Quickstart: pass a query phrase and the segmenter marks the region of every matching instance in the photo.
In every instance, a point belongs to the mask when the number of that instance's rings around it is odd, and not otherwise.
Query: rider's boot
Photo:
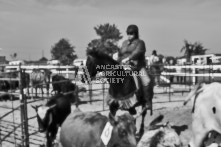
[[[153,91],[153,87],[152,89],[149,85],[147,86],[143,86],[144,99],[145,101],[147,110],[151,110],[152,112],[152,103]]]

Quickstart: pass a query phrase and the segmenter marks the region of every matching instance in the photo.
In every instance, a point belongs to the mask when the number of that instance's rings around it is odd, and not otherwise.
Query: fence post
[[[89,92],[90,104],[92,103],[92,84],[93,83],[89,82]]]
[[[21,123],[22,141],[22,146],[29,147],[29,140],[28,125],[27,109],[27,102],[26,97],[24,97],[23,87],[22,76],[23,78],[22,73],[21,64],[19,64],[19,76],[20,80],[19,81],[20,97],[20,101],[21,105],[20,104],[21,112],[21,121],[22,125]],[[24,141],[26,142],[23,142]]]
[[[66,78],[69,79],[69,69],[66,65],[66,70],[67,74],[66,72]]]
[[[196,76],[193,76],[192,79],[192,84],[195,85],[196,83]],[[192,74],[196,74],[196,68],[192,67],[191,70],[192,68]]]
[[[105,101],[104,103],[105,97],[104,99],[105,95],[105,82],[102,82],[102,86],[103,96],[103,112],[105,108],[104,109],[104,105]]]

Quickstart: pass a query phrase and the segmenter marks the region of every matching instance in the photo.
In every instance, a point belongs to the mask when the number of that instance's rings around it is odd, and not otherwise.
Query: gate
[[[37,134],[38,132],[36,127],[32,125],[29,125],[28,120],[29,120],[36,117],[34,116],[28,119],[28,115],[27,102],[27,96],[24,95],[23,88],[22,75],[26,72],[20,68],[19,67],[19,71],[17,71],[16,70],[18,77],[14,78],[0,78],[0,82],[4,83],[15,83],[19,83],[19,90],[17,91],[13,91],[13,93],[11,88],[10,91],[0,93],[2,98],[0,102],[1,103],[0,108],[0,146],[6,146],[10,144],[13,144],[14,146],[25,147],[29,147],[30,143],[32,145],[37,145],[41,144],[44,140],[44,136],[41,135],[43,134]]]

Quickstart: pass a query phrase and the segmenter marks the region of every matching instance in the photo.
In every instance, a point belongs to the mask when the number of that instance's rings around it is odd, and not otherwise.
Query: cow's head
[[[113,125],[113,129],[112,136],[110,142],[113,143],[113,146],[126,147],[124,146],[131,147],[136,147],[137,142],[136,144],[135,131],[136,133],[135,119],[129,114],[127,113],[120,116],[115,117],[111,115],[109,115],[109,119],[111,124]]]
[[[53,105],[49,107],[50,106],[32,106],[32,108],[34,108],[37,114],[37,119],[39,127],[39,132],[45,132],[47,130],[48,126],[50,126],[53,120],[52,114],[51,111],[56,105],[56,104]]]

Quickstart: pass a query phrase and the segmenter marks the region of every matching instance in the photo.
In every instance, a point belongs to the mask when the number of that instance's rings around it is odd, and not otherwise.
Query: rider
[[[143,40],[139,39],[139,31],[137,26],[135,25],[129,25],[126,31],[126,32],[128,36],[128,40],[125,40],[122,45],[122,47],[118,53],[119,59],[122,63],[126,63],[126,62],[130,61],[133,63],[134,63],[135,70],[139,71],[140,75],[142,75],[138,77],[141,79],[142,88],[144,96],[144,100],[147,104],[147,109],[152,109],[151,98],[150,99],[151,94],[149,93],[149,89],[151,85],[151,81],[149,76],[146,70],[146,66],[145,55],[146,49],[145,44]]]

